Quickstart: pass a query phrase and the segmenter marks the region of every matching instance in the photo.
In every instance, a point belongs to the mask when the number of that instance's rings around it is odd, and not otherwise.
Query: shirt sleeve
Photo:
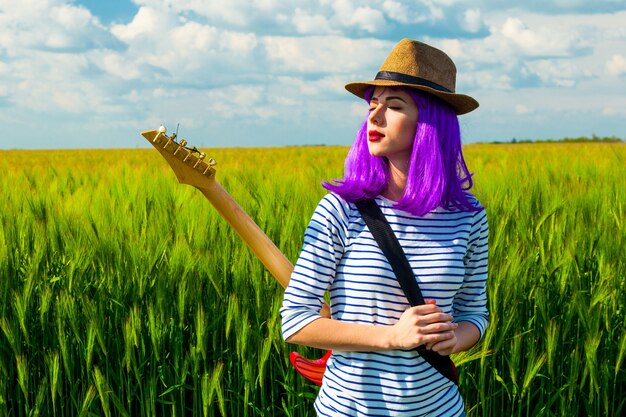
[[[456,322],[469,321],[479,329],[481,339],[484,334],[489,322],[488,317],[486,283],[488,272],[488,223],[485,209],[475,213],[470,232],[467,251],[464,258],[465,272],[462,286],[454,297],[453,306],[453,314]]]
[[[332,283],[335,276],[335,272],[344,251],[345,235],[347,228],[347,217],[348,207],[347,203],[334,194],[327,194],[318,205],[305,232],[302,250],[294,268],[289,284],[285,291],[282,306],[280,311],[282,322],[282,335],[285,340],[313,321],[321,317],[320,310],[324,301],[324,294]]]

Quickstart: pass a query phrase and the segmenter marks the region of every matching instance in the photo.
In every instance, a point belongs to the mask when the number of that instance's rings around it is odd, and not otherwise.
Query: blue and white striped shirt
[[[409,305],[389,263],[366,226],[356,206],[331,193],[322,199],[315,211],[305,233],[303,248],[285,293],[281,310],[283,338],[288,338],[318,318],[325,292],[329,290],[333,320],[366,324],[393,325]],[[381,208],[403,248],[417,279],[424,298],[436,300],[438,306],[459,321],[470,321],[480,330],[481,338],[488,324],[486,289],[488,246],[488,226],[485,211],[473,212],[438,209],[422,217],[392,208],[393,202],[379,196],[376,201]],[[315,405],[318,416],[458,416],[463,414],[463,402],[457,387],[422,359],[416,350],[390,350],[374,352],[333,351]]]

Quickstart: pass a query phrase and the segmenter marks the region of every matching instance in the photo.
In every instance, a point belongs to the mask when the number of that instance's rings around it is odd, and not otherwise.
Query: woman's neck
[[[388,164],[390,176],[387,186],[381,196],[393,201],[398,201],[403,197],[406,184],[408,169],[408,161],[396,161],[388,160]]]

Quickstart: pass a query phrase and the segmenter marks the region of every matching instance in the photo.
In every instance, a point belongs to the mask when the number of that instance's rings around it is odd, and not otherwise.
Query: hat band
[[[375,78],[377,80],[387,80],[400,82],[405,84],[409,84],[425,86],[443,92],[452,93],[452,91],[438,84],[423,78],[390,71],[379,71]]]

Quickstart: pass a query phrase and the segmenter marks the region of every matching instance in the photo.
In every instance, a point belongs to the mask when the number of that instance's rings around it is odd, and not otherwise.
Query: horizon
[[[462,147],[476,145],[509,145],[569,144],[573,145],[584,143],[609,144],[622,143],[626,143],[626,138],[621,138],[613,136],[605,137],[580,137],[572,138],[568,137],[553,139],[521,139],[513,138],[508,141],[480,141],[468,143],[462,143]],[[0,152],[7,151],[34,151],[39,152],[62,151],[120,151],[135,150],[150,151],[154,148],[146,144],[146,146],[139,146],[123,148],[113,148],[109,147],[105,148],[0,148]],[[352,144],[336,144],[332,145],[322,144],[305,144],[266,145],[246,146],[233,146],[203,147],[198,149],[219,150],[246,149],[257,149],[264,150],[288,148],[309,147],[338,147],[349,148]],[[188,146],[195,146],[192,142]]]

